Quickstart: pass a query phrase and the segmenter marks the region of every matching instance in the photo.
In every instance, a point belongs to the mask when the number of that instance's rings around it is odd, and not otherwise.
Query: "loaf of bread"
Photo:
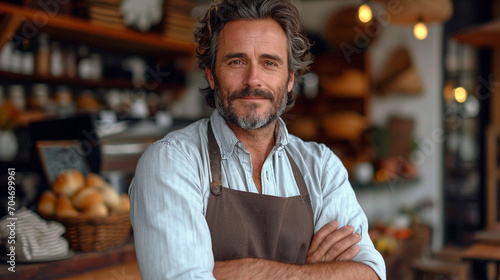
[[[72,201],[75,207],[80,210],[85,210],[89,208],[91,206],[96,203],[99,203],[104,201],[102,194],[95,188],[82,188],[73,196]]]
[[[47,219],[51,219],[55,216],[56,210],[56,206],[57,198],[56,194],[52,191],[48,190],[43,193],[37,206],[38,212],[42,217]]]
[[[84,178],[82,173],[78,170],[68,170],[60,172],[52,186],[53,191],[58,194],[70,197],[80,189],[84,187]]]
[[[55,213],[57,218],[67,218],[76,217],[80,215],[80,214],[75,208],[68,197],[61,195],[60,195],[57,200],[56,207],[56,213]]]
[[[89,173],[86,175],[85,182],[85,186],[86,188],[90,188],[104,186],[109,186],[109,185],[100,175],[93,173]]]
[[[109,213],[109,211],[104,202],[96,202],[89,206],[83,213],[84,216],[91,218],[96,218],[107,217]]]
[[[79,170],[68,170],[60,173],[53,185],[52,189],[43,193],[37,206],[40,215],[46,219],[79,217],[98,218],[107,217],[110,212],[120,211],[130,211],[130,201],[127,194],[123,194],[119,195],[115,189],[99,175],[94,173],[89,173],[85,178]]]
[[[104,201],[105,205],[111,210],[115,209],[119,206],[120,202],[120,197],[116,191],[110,186],[104,185],[95,188],[102,194]]]
[[[127,194],[123,193],[120,196],[120,201],[119,206],[114,210],[121,211],[130,211],[130,200]]]

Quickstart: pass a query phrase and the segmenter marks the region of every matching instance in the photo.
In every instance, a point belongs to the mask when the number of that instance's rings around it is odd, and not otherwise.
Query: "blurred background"
[[[429,0],[296,0],[315,58],[311,70],[294,89],[298,97],[295,107],[283,116],[290,132],[304,139],[324,143],[338,155],[348,170],[352,186],[370,222],[370,237],[386,260],[389,279],[422,279],[426,275],[440,275],[441,279],[500,279],[500,204],[499,177],[500,101],[498,95],[500,84],[500,0]],[[82,172],[99,174],[119,194],[126,193],[138,159],[147,146],[173,130],[181,128],[211,113],[199,91],[206,83],[202,71],[198,69],[192,31],[209,4],[209,0],[114,0],[48,1],[0,1],[0,178],[1,216],[7,215],[9,168],[16,169],[16,210],[24,206],[36,212],[42,192],[52,187],[50,173],[64,168],[57,159],[44,154],[44,147],[67,147],[67,140],[77,140]],[[120,247],[106,250],[112,257],[103,253],[80,253],[51,264],[52,270],[43,262],[22,265],[18,268],[30,277],[32,269],[45,267],[47,274],[40,279],[55,279],[48,271],[59,271],[59,276],[79,278],[85,270],[71,268],[72,259],[109,259],[98,267],[89,266],[86,270],[107,271],[103,279],[118,271],[139,280],[137,270],[122,272],[117,265],[134,261],[133,245],[130,240]],[[121,247],[126,257],[115,257]]]

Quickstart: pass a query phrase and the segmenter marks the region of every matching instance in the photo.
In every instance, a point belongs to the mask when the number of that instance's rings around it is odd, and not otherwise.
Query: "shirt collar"
[[[238,143],[241,143],[229,126],[227,124],[225,120],[219,113],[217,109],[213,111],[213,112],[210,118],[211,123],[215,138],[220,147],[221,153],[221,157],[225,158],[229,157]],[[276,127],[276,148],[281,149],[288,144],[289,140],[288,132],[285,124],[281,118],[279,118]]]

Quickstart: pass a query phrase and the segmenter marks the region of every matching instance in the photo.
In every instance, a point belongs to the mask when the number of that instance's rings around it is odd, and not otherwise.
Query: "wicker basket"
[[[56,219],[56,221],[62,223],[66,229],[64,236],[69,242],[71,249],[78,251],[101,251],[119,246],[125,243],[130,235],[131,231],[131,224],[128,210],[120,212],[113,213],[109,216],[104,218],[89,218],[81,217],[61,219]]]

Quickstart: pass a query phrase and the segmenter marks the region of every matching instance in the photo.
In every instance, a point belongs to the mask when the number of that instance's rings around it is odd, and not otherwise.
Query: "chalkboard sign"
[[[52,185],[60,171],[75,169],[81,171],[83,175],[86,175],[89,169],[85,157],[78,140],[70,140],[66,141],[37,141],[36,144],[39,155],[48,183]]]

